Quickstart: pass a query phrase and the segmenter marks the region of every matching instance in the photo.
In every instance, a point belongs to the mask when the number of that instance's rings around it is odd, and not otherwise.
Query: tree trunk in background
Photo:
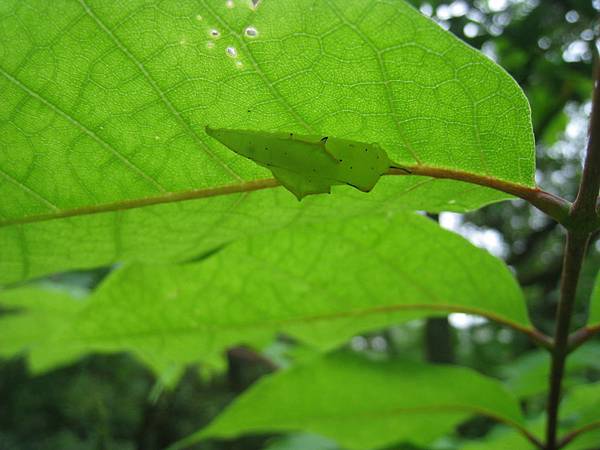
[[[427,319],[424,332],[424,347],[426,360],[433,363],[453,363],[455,359],[453,336],[452,330],[447,317],[437,317]],[[432,214],[428,213],[427,216],[434,221],[439,223],[439,214]]]
[[[425,354],[427,361],[435,363],[453,363],[455,360],[455,355],[453,343],[453,334],[452,329],[446,317],[430,318],[426,321],[424,337],[425,345]]]

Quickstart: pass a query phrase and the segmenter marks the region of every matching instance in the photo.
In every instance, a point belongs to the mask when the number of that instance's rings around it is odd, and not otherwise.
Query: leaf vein
[[[150,73],[142,63],[123,43],[101,20],[88,5],[85,0],[79,0],[81,5],[87,13],[97,25],[113,42],[121,51],[137,68],[159,97],[162,102],[180,125],[188,132],[190,137],[203,149],[206,154],[216,162],[231,176],[238,181],[243,181],[243,179],[225,163],[218,158],[216,154],[213,153],[205,142],[201,140],[197,133],[193,130],[189,123],[184,119]]]
[[[31,188],[24,183],[15,178],[9,174],[4,170],[0,167],[0,175],[13,184],[17,186],[24,192],[28,194],[54,211],[60,211],[59,207]]]
[[[398,133],[405,145],[407,149],[417,164],[422,165],[422,162],[401,129],[397,120],[394,114],[395,109],[393,105],[393,96],[390,90],[389,83],[390,78],[382,59],[380,51],[370,38],[367,37],[359,28],[349,21],[347,19],[342,13],[332,2],[328,2],[328,4],[334,13],[342,22],[356,33],[367,45],[374,53],[378,64],[378,67],[383,78],[383,83],[385,95],[389,110]]]
[[[301,117],[298,113],[275,86],[273,82],[268,78],[260,66],[258,62],[250,50],[248,46],[229,25],[225,22],[208,6],[204,0],[200,0],[205,8],[210,11],[217,21],[234,36],[241,48],[245,50],[250,61],[256,73],[263,81],[269,90],[272,96],[284,106],[296,121],[300,123],[309,133],[314,132],[313,127]]]
[[[66,120],[90,137],[120,160],[125,165],[131,170],[141,176],[161,192],[166,192],[166,189],[157,181],[145,173],[128,158],[120,152],[113,146],[104,140],[93,131],[81,122],[46,99],[40,94],[34,91],[0,67],[0,75],[4,76],[9,81],[28,94],[49,108],[58,115]]]

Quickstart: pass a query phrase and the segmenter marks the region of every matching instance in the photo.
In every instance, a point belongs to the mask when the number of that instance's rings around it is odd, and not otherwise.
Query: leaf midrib
[[[295,419],[314,422],[323,421],[343,421],[354,418],[358,419],[369,418],[382,418],[413,413],[421,413],[463,411],[467,411],[489,417],[497,421],[513,426],[518,429],[521,428],[522,423],[513,418],[502,416],[486,408],[471,405],[456,403],[447,403],[449,404],[409,407],[385,408],[378,410],[361,411],[344,414],[315,414],[305,415],[298,417],[287,417],[286,419],[294,420]],[[253,428],[254,432],[262,430],[267,431],[274,429],[265,424],[265,428]],[[200,435],[212,436],[210,427]],[[290,428],[286,425],[274,425],[283,428]]]
[[[282,186],[276,179],[266,178],[212,187],[173,192],[167,192],[157,195],[134,199],[119,200],[114,202],[91,205],[16,218],[12,219],[0,220],[0,228],[8,226],[26,224],[66,218],[134,209],[148,206],[171,203],[260,190]],[[403,166],[412,173],[408,175],[405,171],[392,168],[385,175],[426,177],[430,179],[449,179],[491,188],[527,199],[541,192],[536,188],[532,188],[525,185],[474,173],[423,165]],[[543,208],[532,202],[537,207]]]
[[[409,310],[427,310],[449,312],[456,312],[481,316],[505,325],[528,334],[534,329],[520,324],[475,307],[459,307],[449,304],[438,304],[414,303],[412,304],[400,304],[386,305],[349,311],[345,311],[288,319],[258,322],[223,324],[205,323],[183,327],[174,327],[123,333],[88,335],[84,337],[80,335],[67,337],[69,342],[78,342],[82,343],[105,342],[115,340],[154,337],[164,337],[165,332],[174,335],[191,335],[204,332],[208,329],[230,330],[251,329],[261,329],[277,331],[281,327],[322,321],[365,316],[373,314],[385,314]]]

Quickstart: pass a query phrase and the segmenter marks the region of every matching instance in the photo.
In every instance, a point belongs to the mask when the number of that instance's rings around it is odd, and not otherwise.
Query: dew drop
[[[250,26],[245,29],[245,35],[248,37],[255,38],[258,34],[257,28]]]
[[[209,41],[206,43],[206,47],[209,49],[213,49],[215,47],[215,43],[211,41]]]
[[[204,18],[200,15],[196,15],[196,20],[198,21],[202,21],[203,19]]]
[[[226,7],[230,9],[234,8],[235,5],[233,0],[227,0],[226,3]]]
[[[231,46],[226,48],[226,52],[230,57],[235,58],[236,58],[238,54],[237,55],[237,51],[233,46],[232,48]]]
[[[236,61],[236,65],[238,68],[242,68],[243,67],[243,63],[240,61]]]
[[[210,36],[214,38],[218,38],[220,37],[220,33],[219,31],[215,29],[211,29],[209,32]]]

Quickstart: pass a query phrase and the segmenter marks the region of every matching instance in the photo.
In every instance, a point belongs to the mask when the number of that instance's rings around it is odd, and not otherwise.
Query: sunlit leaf
[[[0,230],[0,282],[4,283],[72,268],[94,267],[124,260],[180,260],[245,235],[263,233],[297,224],[400,208],[465,211],[507,197],[483,188],[414,177],[386,177],[371,194],[354,193],[345,187],[334,190],[334,195],[298,205],[293,196],[279,188],[268,192],[246,192],[169,205],[149,206],[133,211],[115,211],[124,206],[139,206],[195,195],[214,195],[214,190],[229,186],[237,192],[249,189],[247,182],[269,176],[267,171],[225,149],[204,133],[205,126],[321,134],[380,144],[394,161],[462,172],[533,186],[534,154],[528,103],[518,86],[502,69],[402,1],[365,0],[283,0],[263,2],[252,8],[250,2],[238,1],[229,9],[224,1],[150,1],[109,2],[93,0],[7,0],[0,7],[0,219],[4,225]]]
[[[68,332],[60,335],[60,345],[45,337],[44,343],[65,352],[131,350],[156,366],[200,360],[216,364],[224,350],[231,345],[247,344],[260,348],[278,333],[283,332],[321,349],[329,349],[342,343],[355,334],[420,317],[458,311],[481,315],[524,331],[531,330],[522,293],[512,275],[501,261],[457,235],[441,228],[429,219],[413,212],[393,215],[337,221],[288,230],[235,242],[201,262],[175,265],[131,265],[115,270],[92,295],[76,319],[70,317]],[[52,366],[44,351],[32,354],[34,366]]]
[[[523,420],[517,400],[496,381],[485,377],[469,369],[449,366],[432,366],[398,362],[377,362],[347,354],[329,355],[310,364],[264,377],[238,398],[209,426],[188,440],[186,444],[206,438],[231,438],[241,435],[293,430],[301,430],[321,434],[336,440],[344,447],[361,450],[380,447],[395,442],[409,441],[424,444],[451,430],[457,423],[472,414],[485,414],[521,427]]]

